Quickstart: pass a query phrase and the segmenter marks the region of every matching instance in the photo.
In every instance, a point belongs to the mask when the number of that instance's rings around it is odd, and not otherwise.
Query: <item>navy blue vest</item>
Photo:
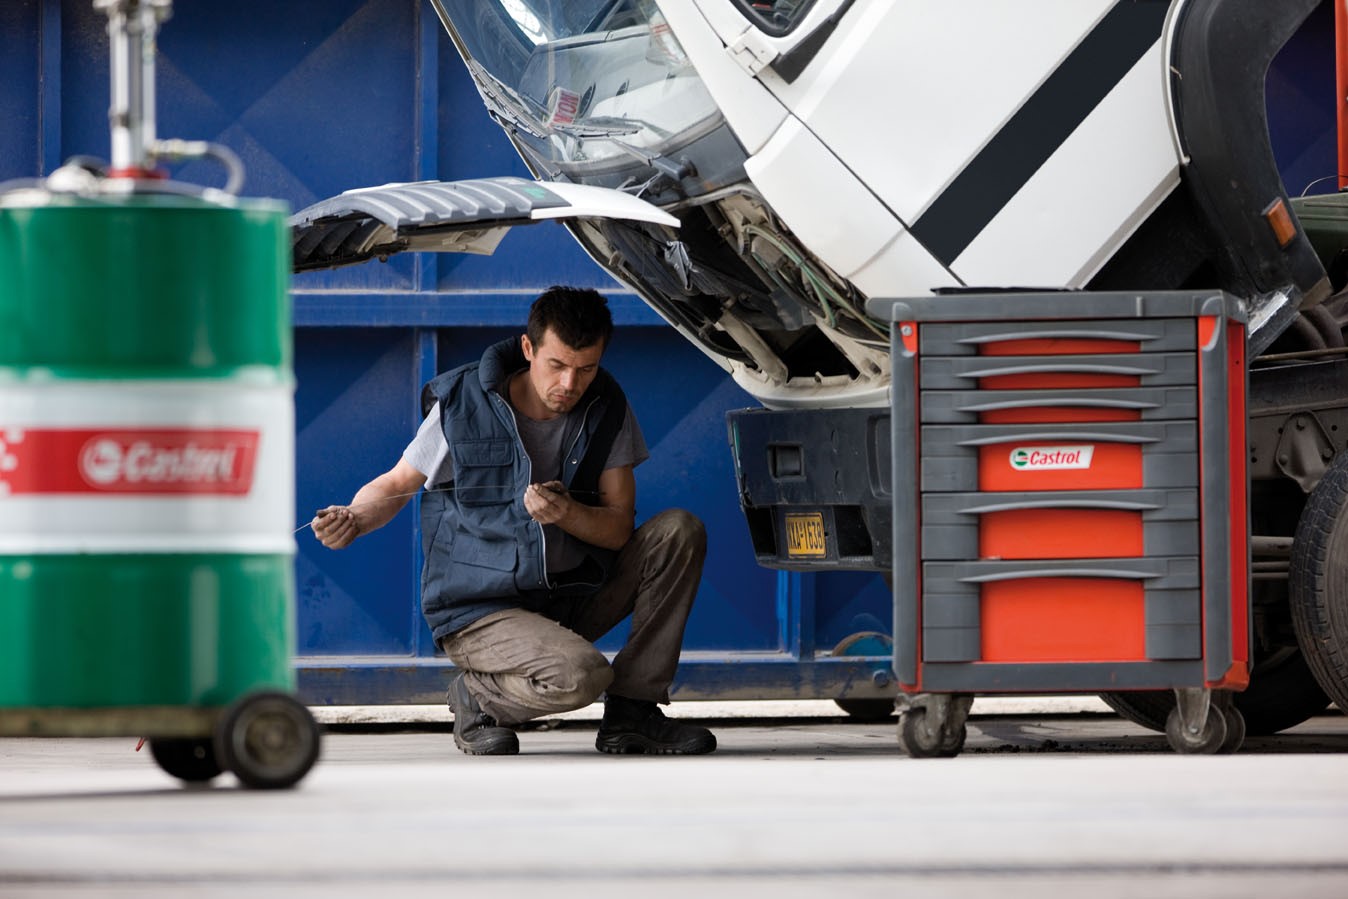
[[[436,641],[491,612],[512,607],[540,611],[553,596],[590,594],[604,582],[613,552],[586,544],[587,560],[581,567],[562,574],[547,571],[542,526],[532,520],[523,505],[523,494],[531,479],[531,464],[522,444],[512,410],[503,395],[510,375],[528,365],[518,337],[488,347],[480,362],[466,365],[436,377],[422,389],[423,412],[437,401],[453,464],[453,480],[428,486],[420,501],[424,564],[422,578],[422,611]],[[577,501],[597,504],[598,479],[627,413],[626,398],[614,380],[602,368],[571,414],[563,444],[566,449],[561,478]]]

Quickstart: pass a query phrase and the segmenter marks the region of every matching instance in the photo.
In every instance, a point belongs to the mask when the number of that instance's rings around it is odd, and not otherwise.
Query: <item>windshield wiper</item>
[[[597,124],[591,120],[582,120],[581,122],[569,124],[559,123],[550,124],[549,128],[553,132],[580,139],[592,138],[611,139],[616,135],[629,135],[639,133],[643,128],[639,125],[632,125],[616,126]]]
[[[467,63],[481,94],[491,111],[512,125],[541,140],[546,140],[548,134],[540,120],[529,113],[530,101],[500,80],[482,65],[470,58]],[[502,93],[513,103],[501,98]],[[500,91],[499,95],[492,86]]]

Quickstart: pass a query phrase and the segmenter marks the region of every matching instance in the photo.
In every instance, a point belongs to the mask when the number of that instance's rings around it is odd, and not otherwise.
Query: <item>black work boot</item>
[[[461,670],[453,678],[447,692],[447,703],[454,717],[454,741],[464,753],[476,755],[500,755],[517,754],[519,750],[518,738],[513,730],[498,725],[495,719],[483,711],[468,689]]]
[[[611,695],[607,698],[605,710],[596,741],[596,748],[603,752],[617,754],[703,754],[711,752],[716,748],[716,739],[708,729],[700,726],[680,723],[666,718],[657,703]]]

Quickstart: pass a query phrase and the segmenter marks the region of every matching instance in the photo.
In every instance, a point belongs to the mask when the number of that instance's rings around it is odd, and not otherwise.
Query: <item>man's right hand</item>
[[[329,506],[316,512],[311,524],[315,537],[328,549],[342,549],[348,546],[359,536],[361,532],[354,513],[349,506]]]

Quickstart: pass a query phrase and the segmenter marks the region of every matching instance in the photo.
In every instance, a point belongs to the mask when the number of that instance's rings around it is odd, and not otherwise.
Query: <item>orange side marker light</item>
[[[1264,210],[1263,214],[1272,230],[1280,248],[1286,248],[1295,237],[1296,229],[1286,205],[1281,198],[1278,198]]]

